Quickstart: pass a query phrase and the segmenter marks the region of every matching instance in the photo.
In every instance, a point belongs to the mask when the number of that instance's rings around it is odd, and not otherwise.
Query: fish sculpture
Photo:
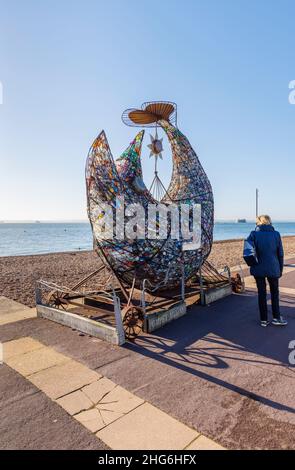
[[[183,275],[186,281],[195,275],[210,253],[213,239],[214,203],[211,185],[198,157],[188,140],[172,122],[171,116],[173,109],[161,113],[161,101],[151,105],[145,106],[143,110],[127,110],[128,119],[145,127],[146,121],[150,121],[146,127],[150,127],[154,123],[166,133],[171,147],[173,167],[171,181],[167,190],[160,203],[169,207],[170,203],[179,207],[183,204],[199,204],[201,208],[201,231],[200,242],[198,248],[183,251],[183,239],[172,239],[171,234],[171,221],[168,216],[168,234],[165,239],[135,238],[130,239],[115,230],[113,236],[101,236],[101,220],[105,215],[105,206],[111,207],[114,215],[114,227],[118,214],[123,214],[124,222],[128,223],[130,217],[123,212],[125,206],[137,207],[139,203],[147,213],[151,204],[159,204],[144,184],[141,163],[141,149],[145,130],[141,130],[120,157],[114,161],[104,130],[100,133],[93,143],[89,151],[86,164],[86,179],[88,214],[92,229],[95,249],[104,264],[112,270],[121,282],[141,288],[146,278],[146,288],[154,291],[179,287]],[[140,116],[139,121],[135,116]]]

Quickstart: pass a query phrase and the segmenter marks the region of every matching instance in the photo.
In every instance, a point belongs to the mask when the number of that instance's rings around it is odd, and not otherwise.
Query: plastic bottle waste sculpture
[[[127,125],[145,127],[156,127],[156,134],[149,146],[151,153],[155,158],[155,178],[149,191],[143,181],[140,155],[144,131],[140,131],[122,155],[114,162],[105,133],[102,131],[93,143],[89,151],[86,166],[86,177],[88,213],[92,228],[95,249],[105,265],[111,268],[118,278],[129,286],[133,284],[140,289],[144,278],[148,280],[148,286],[155,291],[179,286],[183,272],[185,281],[192,277],[209,255],[212,246],[214,205],[211,186],[195,152],[187,139],[176,126],[176,104],[168,102],[151,102],[142,104],[142,109],[130,109],[124,112],[122,118]],[[188,251],[183,251],[183,239],[175,240],[168,235],[166,239],[126,239],[115,232],[113,237],[106,238],[101,236],[101,218],[104,214],[104,208],[106,203],[112,207],[114,212],[125,209],[120,206],[120,199],[123,195],[125,205],[140,203],[147,213],[149,204],[156,204],[160,202],[168,206],[173,203],[179,206],[184,203],[201,204],[201,239],[200,248]],[[158,139],[157,128],[162,128],[168,138],[172,151],[173,168],[171,182],[166,192],[158,176],[157,167],[157,159],[163,150],[162,139]],[[131,219],[125,214],[125,222]]]

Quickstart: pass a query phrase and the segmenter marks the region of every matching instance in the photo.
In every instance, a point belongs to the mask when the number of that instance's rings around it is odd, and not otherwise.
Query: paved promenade
[[[295,421],[295,366],[288,364],[289,344],[295,337],[295,259],[290,259],[281,282],[281,295],[282,313],[290,322],[286,328],[273,327],[261,328],[258,323],[257,300],[252,278],[247,278],[247,289],[244,294],[228,297],[208,307],[194,306],[187,315],[150,335],[141,335],[136,342],[117,347],[46,320],[37,318],[34,310],[2,297],[0,301],[0,340],[3,344],[4,363],[0,368],[0,448],[111,449],[276,449],[294,449]]]

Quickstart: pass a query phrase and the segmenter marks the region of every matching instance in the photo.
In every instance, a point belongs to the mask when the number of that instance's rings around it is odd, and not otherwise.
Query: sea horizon
[[[69,221],[65,222],[59,221],[37,221],[41,223],[27,221],[25,222],[8,222],[0,223],[0,257],[9,256],[27,255],[90,250],[92,249],[93,238],[90,224],[87,220],[73,222]],[[255,220],[238,223],[239,222],[229,220],[223,221],[219,219],[215,221],[214,230],[214,242],[239,239],[243,239],[247,237],[251,230],[255,229]],[[295,236],[295,221],[273,221],[275,228],[280,232],[282,236]]]
[[[16,220],[0,219],[0,224],[19,224],[52,223],[62,223],[66,224],[71,223],[83,223],[88,224],[90,220],[86,219],[43,219],[45,220],[39,219],[34,219]],[[214,220],[214,224],[219,223],[238,223],[236,224],[245,223],[255,223],[255,218],[246,218],[240,217],[242,218],[234,218],[228,219],[218,218]],[[295,219],[272,219],[273,224],[278,223],[295,223]],[[241,220],[246,220],[246,222],[238,222]]]

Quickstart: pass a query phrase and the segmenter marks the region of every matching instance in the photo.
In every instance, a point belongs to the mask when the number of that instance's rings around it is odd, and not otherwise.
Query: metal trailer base
[[[169,289],[147,290],[144,282],[141,290],[135,288],[135,277],[131,287],[122,285],[117,278],[117,286],[111,274],[111,282],[100,290],[91,290],[84,284],[106,268],[103,266],[83,279],[72,288],[63,287],[50,282],[38,281],[36,288],[36,306],[38,316],[70,327],[113,344],[122,345],[127,339],[133,341],[142,331],[150,333],[186,314],[189,306],[197,304],[207,305],[232,293],[231,279],[229,269],[227,275],[219,273],[215,268],[208,264],[208,266],[204,265],[197,275],[186,283],[183,276],[180,288]]]
[[[112,325],[96,320],[80,314],[76,311],[67,311],[40,304],[36,304],[36,308],[38,317],[44,318],[66,326],[92,336],[116,345],[123,345],[126,341],[121,322],[121,317]],[[169,304],[164,308],[156,305],[146,313],[144,321],[143,332],[150,333],[183,316],[187,313],[189,306],[195,304],[208,305],[233,293],[230,284],[216,287],[205,289],[201,293],[187,297],[184,302],[180,301]]]

